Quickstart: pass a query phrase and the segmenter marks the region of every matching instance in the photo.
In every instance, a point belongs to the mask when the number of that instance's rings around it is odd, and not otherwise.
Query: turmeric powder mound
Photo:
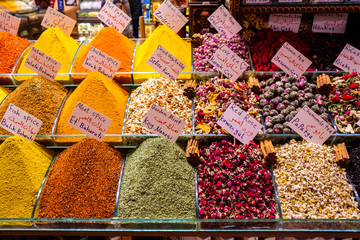
[[[186,42],[171,30],[168,26],[164,25],[159,25],[155,30],[145,42],[136,48],[135,58],[133,72],[156,72],[147,62],[151,55],[152,55],[159,45],[163,47],[185,65],[183,72],[191,72],[191,46],[190,42]],[[153,77],[159,77],[159,74],[134,74],[134,78],[135,84],[141,83],[145,79]],[[180,74],[177,79],[191,79],[191,74]]]
[[[91,71],[82,66],[91,47],[94,47],[103,52],[107,54],[121,62],[117,72],[131,72],[131,67],[135,42],[130,40],[125,36],[121,34],[113,27],[106,27],[101,29],[91,42],[85,47],[80,48],[74,63],[72,73],[87,73]],[[113,78],[117,81],[121,83],[130,83],[131,79],[130,74],[126,75],[122,75],[118,74]],[[84,79],[88,75],[71,75],[76,83]]]
[[[78,48],[79,44],[72,38],[64,33],[58,28],[49,28],[41,34],[39,38],[33,46],[34,47],[41,51],[62,64],[60,69],[58,73],[69,73],[72,62]],[[30,52],[31,48],[29,48],[24,55],[21,60],[20,65],[16,72],[20,74],[33,73],[35,72],[24,66],[24,64]],[[57,75],[54,80],[60,81],[64,81],[66,82],[70,80],[69,75]],[[15,75],[15,80],[20,81],[28,80],[28,76]]]
[[[3,117],[8,107],[11,103],[28,113],[41,120],[43,123],[38,133],[40,135],[50,135],[53,127],[54,122],[61,104],[68,90],[59,83],[48,80],[40,76],[34,76],[34,77],[24,82],[10,94],[0,106],[0,120]],[[0,135],[13,135],[13,134],[0,127]]]
[[[44,149],[41,145],[35,142],[31,143],[18,136],[14,136],[6,139],[0,146],[0,214],[0,218],[31,218],[32,213],[38,192],[47,170],[53,158],[53,153]],[[1,221],[0,224],[6,224],[13,225],[22,224],[31,225],[31,222],[19,222]]]
[[[85,135],[84,134],[67,124],[68,121],[75,107],[79,101],[98,112],[112,119],[112,121],[106,133],[107,134],[121,134],[124,117],[128,96],[128,92],[114,82],[109,80],[105,75],[95,71],[88,75],[67,99],[61,112],[57,126],[56,134],[59,135]],[[57,137],[56,142],[75,142],[80,141],[83,137]],[[104,137],[102,140],[112,142],[121,142],[121,137]]]
[[[7,96],[11,91],[10,89],[0,86],[0,103],[2,103],[2,102]]]

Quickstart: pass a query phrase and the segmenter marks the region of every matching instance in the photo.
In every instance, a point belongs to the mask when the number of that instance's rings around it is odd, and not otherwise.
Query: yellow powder
[[[61,112],[57,127],[56,134],[61,135],[85,135],[67,124],[68,121],[75,107],[79,101],[87,106],[104,115],[112,119],[110,126],[105,134],[121,134],[124,117],[128,96],[128,92],[99,72],[91,72],[88,76],[75,90],[67,99]],[[75,142],[80,141],[83,137],[57,137],[56,142]],[[106,137],[102,140],[109,142],[121,142],[121,137]]]
[[[47,170],[53,157],[53,153],[45,151],[41,145],[35,142],[31,143],[18,136],[14,136],[6,139],[0,146],[0,213],[0,218],[30,218],[32,213],[38,192]],[[0,222],[0,224],[9,224],[14,225],[14,222],[8,222]],[[19,224],[32,224],[29,222],[16,222]]]
[[[72,38],[64,33],[58,28],[49,28],[41,34],[39,38],[33,46],[34,47],[43,52],[49,56],[62,64],[59,73],[69,73],[72,62],[78,48],[79,44]],[[22,59],[20,66],[17,71],[17,73],[35,73],[28,68],[24,66],[25,61],[27,58],[31,48],[28,48],[26,53]],[[67,82],[70,78],[69,75],[57,75],[55,80],[59,81],[63,81]],[[15,80],[20,81],[28,80],[29,76],[15,76]]]
[[[11,90],[4,87],[0,86],[0,103],[4,100],[7,95],[11,92]]]
[[[147,62],[150,57],[160,44],[163,47],[174,56],[181,62],[186,66],[182,72],[191,72],[191,46],[190,42],[187,42],[182,39],[176,34],[166,25],[159,25],[155,30],[145,42],[136,48],[135,58],[133,72],[156,72]],[[142,82],[142,80],[147,79],[153,77],[159,77],[159,74],[134,74],[134,80],[136,85]],[[191,74],[180,74],[177,79],[191,79]]]

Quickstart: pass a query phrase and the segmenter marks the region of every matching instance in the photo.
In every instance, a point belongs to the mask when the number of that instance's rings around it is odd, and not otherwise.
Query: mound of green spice
[[[157,138],[145,140],[136,150],[127,156],[125,163],[123,177],[120,188],[120,193],[118,213],[118,218],[157,219],[184,219],[195,218],[195,173],[193,168],[187,163],[185,151],[175,144],[165,139]]]

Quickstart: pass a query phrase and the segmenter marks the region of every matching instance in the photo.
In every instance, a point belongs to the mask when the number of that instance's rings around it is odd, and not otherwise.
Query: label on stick
[[[48,7],[42,22],[41,25],[46,28],[57,27],[61,29],[65,34],[70,35],[77,21],[69,17],[50,7]]]
[[[61,67],[61,63],[52,58],[34,47],[32,47],[24,64],[24,66],[28,67],[28,68],[49,80],[55,81],[54,80],[58,72]]]
[[[154,16],[162,23],[170,28],[176,33],[178,33],[181,28],[188,22],[188,20],[169,0],[165,0],[157,9],[154,13]]]
[[[1,121],[1,127],[6,130],[16,135],[20,136],[24,138],[29,142],[33,142],[43,122],[39,119],[33,116],[12,104],[10,104]]]
[[[333,65],[337,67],[338,67],[346,72],[355,72],[360,75],[360,50],[354,47],[349,44],[346,44],[346,45],[339,55],[335,61]]]
[[[211,64],[224,74],[226,77],[234,81],[237,80],[248,67],[249,66],[244,60],[234,53],[231,49],[224,45],[221,46],[221,47],[217,49],[210,59],[209,62]]]
[[[290,43],[285,42],[283,45],[272,59],[271,62],[278,66],[280,68],[288,74],[291,75],[295,76],[298,80],[302,75],[311,64],[312,62],[302,54],[289,44]]]
[[[17,35],[18,29],[20,25],[21,19],[11,15],[12,14],[9,14],[4,11],[0,11],[0,31],[4,31],[9,33],[15,36]]]
[[[237,106],[233,102],[220,118],[217,123],[219,125],[237,139],[244,144],[248,144],[258,133],[262,126],[257,120],[251,117],[248,113]]]
[[[222,5],[214,12],[214,13],[209,16],[208,20],[212,25],[221,35],[225,35],[230,38],[240,31],[242,29],[241,25],[240,25],[226,8]]]
[[[131,17],[130,17],[109,0],[106,0],[104,5],[100,11],[97,16],[104,24],[114,27],[121,34],[130,22],[131,21]]]
[[[182,131],[186,125],[186,121],[183,120],[171,113],[162,108],[155,103],[153,103],[150,108],[150,109],[145,116],[141,124],[143,128],[144,127],[153,133],[157,135],[170,141],[175,143]]]
[[[275,31],[291,31],[297,34],[301,23],[302,14],[270,14],[269,23],[269,28],[273,29]]]
[[[326,14],[316,14],[315,13],[312,28],[313,33],[314,32],[327,33],[341,33],[339,34],[345,33],[346,25],[347,23],[348,13],[330,13]]]
[[[99,50],[94,47],[91,47],[82,66],[86,68],[91,71],[97,71],[103,74],[111,80],[114,78],[115,74],[121,63],[121,62],[115,59]]]
[[[287,125],[290,127],[296,132],[305,140],[309,142],[314,143],[323,144],[331,135],[331,134],[335,132],[335,129],[319,116],[311,109],[307,106],[304,106]]]
[[[185,67],[185,65],[181,62],[164,48],[160,45],[157,48],[148,60],[147,63],[157,71],[163,76],[168,79],[175,80]]]
[[[113,120],[94,110],[82,103],[78,102],[67,124],[71,126],[80,131],[88,136],[97,140],[102,142],[102,140],[112,121]]]

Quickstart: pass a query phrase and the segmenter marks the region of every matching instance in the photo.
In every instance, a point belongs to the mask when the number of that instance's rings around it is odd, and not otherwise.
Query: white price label
[[[0,31],[4,31],[9,33],[15,36],[17,35],[18,29],[20,25],[21,19],[13,16],[3,11],[0,11]]]
[[[100,11],[97,16],[104,24],[114,27],[121,34],[130,22],[131,21],[131,17],[130,17],[109,0],[106,0],[104,5]]]
[[[208,20],[212,25],[221,35],[225,35],[230,38],[240,31],[242,29],[241,25],[240,25],[226,8],[222,5],[214,12],[214,13],[209,16]]]
[[[348,13],[330,13],[326,14],[316,14],[315,13],[312,28],[313,33],[314,32],[327,33],[341,33],[339,34],[345,33],[346,25],[347,23]]]
[[[176,33],[188,22],[188,20],[169,0],[165,0],[157,9],[154,13],[154,16],[162,23],[170,28]]]
[[[45,27],[46,28],[57,27],[61,29],[65,34],[70,35],[77,21],[65,15],[50,7],[48,7],[42,22],[41,25]]]
[[[273,29],[275,31],[291,31],[297,34],[301,23],[302,14],[271,14],[269,20],[269,28]]]
[[[347,44],[341,52],[335,61],[333,65],[337,66],[338,67],[346,72],[355,72],[360,75],[360,50],[354,47],[349,44]]]

